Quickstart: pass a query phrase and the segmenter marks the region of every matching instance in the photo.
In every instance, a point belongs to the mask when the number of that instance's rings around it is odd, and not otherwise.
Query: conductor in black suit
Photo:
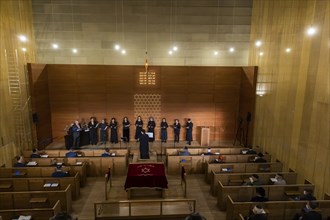
[[[147,134],[146,134],[144,129],[141,130],[140,141],[140,159],[147,159],[151,158],[149,156],[149,138]]]

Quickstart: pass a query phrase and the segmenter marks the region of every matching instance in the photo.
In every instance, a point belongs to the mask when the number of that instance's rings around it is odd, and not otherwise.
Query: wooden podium
[[[208,127],[200,127],[200,139],[199,139],[201,146],[208,146],[206,147],[210,146],[210,128]]]

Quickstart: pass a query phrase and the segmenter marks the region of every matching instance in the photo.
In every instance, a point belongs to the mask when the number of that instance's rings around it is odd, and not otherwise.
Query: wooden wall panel
[[[161,117],[166,117],[169,124],[173,124],[175,118],[179,118],[181,125],[185,124],[187,119],[191,118],[194,124],[193,136],[196,140],[199,126],[210,126],[212,141],[228,141],[234,138],[236,120],[238,115],[240,102],[242,67],[190,67],[156,66],[150,67],[149,71],[156,71],[156,86],[143,86],[138,84],[138,73],[145,70],[143,66],[112,66],[90,65],[48,65],[50,103],[52,115],[52,129],[54,136],[60,138],[64,133],[64,127],[70,124],[76,119],[88,121],[90,116],[95,116],[99,121],[105,117],[108,121],[114,116],[121,125],[123,116],[127,116],[133,125],[135,121],[135,115],[140,113],[135,111],[134,100],[134,94],[158,94],[161,98]],[[173,139],[173,130],[169,128],[169,139]],[[152,116],[145,112],[143,120],[147,122],[147,117]],[[180,137],[184,138],[185,130],[184,128]],[[131,130],[132,138],[134,134],[134,125]],[[156,121],[158,127],[161,121]],[[157,127],[157,140],[159,131]],[[119,132],[121,136],[121,127]]]

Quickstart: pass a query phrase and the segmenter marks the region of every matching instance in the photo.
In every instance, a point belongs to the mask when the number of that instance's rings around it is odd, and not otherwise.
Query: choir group
[[[90,145],[97,145],[98,141],[98,128],[100,131],[99,136],[100,144],[105,144],[108,139],[108,129],[110,129],[110,143],[113,144],[118,143],[118,129],[119,125],[116,119],[114,118],[111,119],[110,123],[107,123],[105,118],[99,124],[96,120],[95,117],[91,117],[89,122],[83,125],[81,125],[77,119],[71,126],[68,132],[73,138],[73,147],[77,149],[80,145],[80,133],[83,131],[89,131],[90,141]],[[127,117],[124,117],[122,121],[122,135],[121,139],[127,143],[130,141],[130,128],[131,124]],[[147,124],[147,134],[151,143],[155,140],[155,131],[156,123],[153,117],[150,117]],[[162,118],[160,125],[160,136],[161,142],[166,143],[167,139],[167,129],[169,126],[165,118]],[[135,139],[138,143],[140,140],[141,133],[144,124],[142,119],[139,115],[135,122]],[[186,138],[187,144],[191,145],[193,124],[190,117],[185,124],[186,132]],[[180,139],[180,135],[181,125],[178,119],[175,119],[174,124],[170,125],[174,131],[174,142],[178,143]]]

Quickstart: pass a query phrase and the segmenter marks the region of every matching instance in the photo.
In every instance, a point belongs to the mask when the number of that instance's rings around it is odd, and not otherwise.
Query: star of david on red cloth
[[[145,167],[141,169],[141,173],[146,173],[144,174],[149,173],[150,173],[150,169],[146,167]]]

